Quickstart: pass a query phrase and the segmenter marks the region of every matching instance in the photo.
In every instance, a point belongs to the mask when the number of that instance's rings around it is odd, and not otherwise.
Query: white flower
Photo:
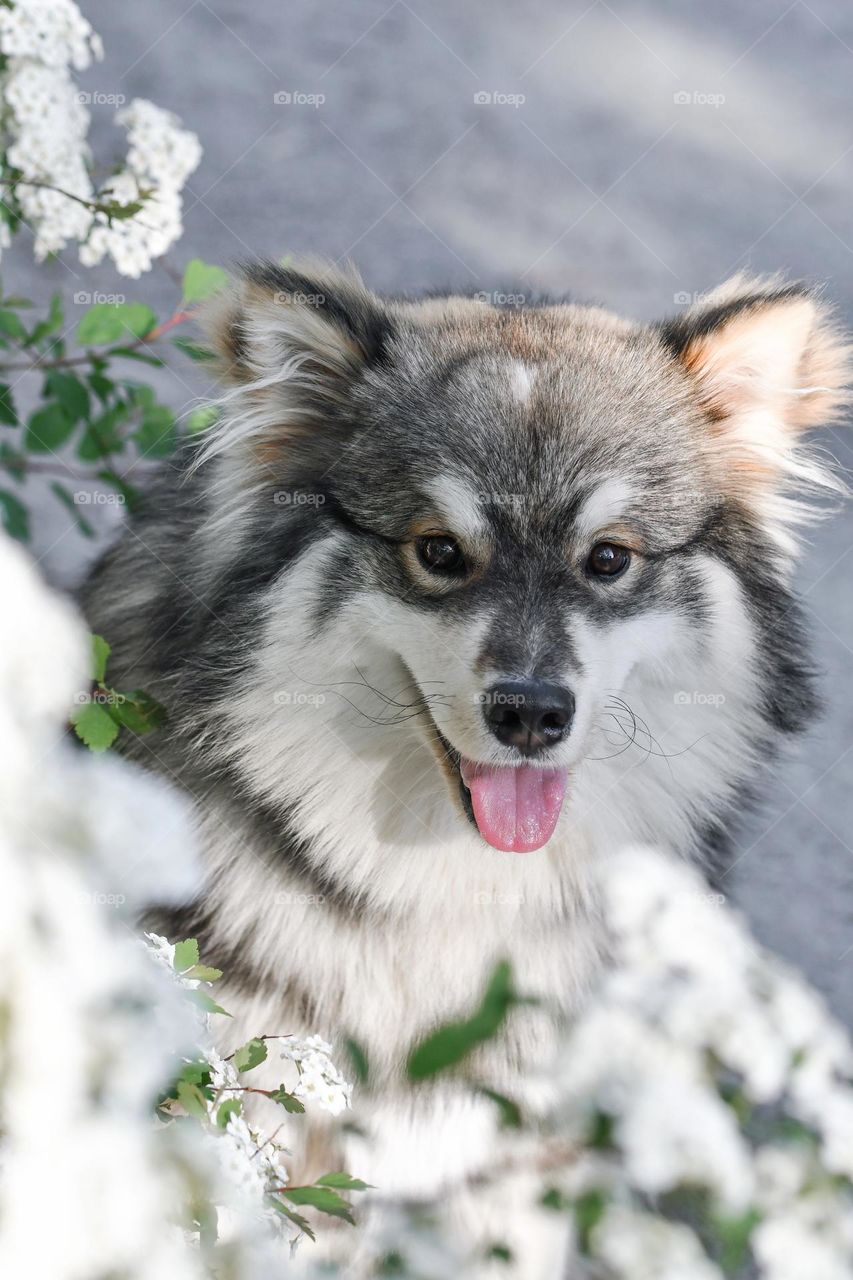
[[[849,1250],[840,1249],[823,1228],[816,1230],[805,1220],[789,1212],[767,1219],[758,1226],[753,1237],[753,1250],[760,1267],[763,1280],[836,1280],[850,1280],[851,1270]]]
[[[194,134],[181,128],[172,114],[143,99],[137,99],[116,115],[116,121],[128,128],[127,170],[109,181],[99,194],[103,197],[127,205],[143,198],[142,209],[132,217],[109,221],[104,213],[98,213],[86,244],[81,246],[80,257],[84,265],[94,265],[109,254],[123,275],[137,277],[150,268],[153,260],[165,253],[182,233],[182,204],[180,192],[188,176],[197,166],[201,157],[200,143]]]
[[[37,261],[73,242],[79,243],[81,261],[90,267],[109,255],[122,274],[138,278],[182,233],[182,187],[202,157],[197,135],[182,128],[174,115],[141,98],[117,113],[116,122],[128,130],[128,153],[124,170],[95,188],[90,174],[91,158],[87,143],[90,115],[70,73],[102,55],[101,43],[72,0],[18,0],[12,7],[0,6],[0,50],[9,61],[0,79],[0,97],[6,109],[2,114],[7,167],[23,175],[14,185],[0,183],[0,196],[20,212],[33,235]],[[125,220],[93,209],[93,203],[129,205],[142,200],[144,208]],[[0,250],[8,243],[9,232],[5,224],[0,235]]]
[[[87,68],[93,59],[98,60],[103,56],[102,44],[73,0],[16,0],[13,7],[0,9],[0,51],[10,57],[31,59],[52,67],[66,67],[70,65],[79,70]]]
[[[706,1256],[696,1236],[688,1227],[621,1206],[609,1207],[592,1232],[596,1256],[606,1263],[618,1280],[723,1280],[721,1272]]]

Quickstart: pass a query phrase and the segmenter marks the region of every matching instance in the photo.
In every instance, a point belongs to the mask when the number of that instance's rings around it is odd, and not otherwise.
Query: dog
[[[95,571],[84,595],[91,626],[114,646],[110,672],[120,687],[143,687],[168,708],[167,725],[125,749],[193,796],[210,873],[203,898],[169,921],[171,936],[199,936],[204,959],[223,968],[230,1048],[257,1033],[319,1032],[339,1045],[348,1036],[362,1045],[385,1109],[372,1111],[380,1135],[371,1181],[405,1195],[432,1194],[490,1160],[482,1115],[446,1091],[411,1100],[400,1084],[408,1049],[434,1027],[470,1010],[498,958],[510,959],[516,985],[569,1018],[588,993],[605,947],[590,871],[614,849],[641,840],[719,869],[736,819],[783,743],[809,723],[817,705],[804,630],[791,584],[800,525],[815,514],[813,498],[842,488],[807,440],[841,412],[850,350],[821,295],[782,280],[737,278],[662,323],[637,324],[598,307],[546,302],[502,309],[471,298],[380,299],[351,271],[310,263],[296,269],[257,262],[245,268],[203,317],[225,386],[217,424],[158,473],[137,516]],[[551,1045],[553,1020],[530,1008],[480,1054],[479,1076],[511,1094]],[[558,1276],[560,1266],[548,1249],[519,1263],[518,1276]]]

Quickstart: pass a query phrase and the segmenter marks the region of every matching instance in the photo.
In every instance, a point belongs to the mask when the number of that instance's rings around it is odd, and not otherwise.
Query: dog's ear
[[[791,489],[839,488],[838,482],[803,449],[803,437],[809,430],[833,422],[846,402],[845,385],[849,372],[851,352],[828,307],[815,293],[800,285],[735,277],[677,317],[658,326],[662,341],[689,376],[707,418],[712,460],[721,464],[722,482],[730,494],[783,525],[803,515],[805,509],[792,498]]]
[[[346,404],[349,391],[366,366],[385,361],[394,326],[383,302],[366,288],[357,274],[325,264],[308,263],[296,269],[258,261],[243,268],[232,284],[209,304],[199,317],[214,350],[221,379],[235,388],[223,398],[230,411],[224,416],[222,428],[214,431],[206,455],[248,439],[259,457],[271,462],[278,451],[336,421],[336,411]]]

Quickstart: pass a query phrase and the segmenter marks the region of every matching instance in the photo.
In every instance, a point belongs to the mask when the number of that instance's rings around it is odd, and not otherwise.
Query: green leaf
[[[242,1108],[242,1102],[240,1098],[229,1098],[218,1107],[216,1114],[216,1123],[219,1128],[224,1129],[227,1125],[228,1121],[232,1115],[240,1115]]]
[[[180,350],[192,360],[196,362],[208,362],[215,359],[215,354],[211,349],[202,346],[188,339],[179,336],[172,339],[173,345]]]
[[[54,293],[52,296],[47,317],[35,325],[27,340],[26,346],[37,345],[47,337],[61,329],[64,322],[64,314],[62,300],[60,293]]]
[[[1,441],[0,446],[0,465],[18,482],[23,481],[26,473],[26,457],[6,441]]]
[[[125,443],[119,433],[118,428],[127,418],[131,409],[126,403],[120,403],[107,410],[96,419],[89,423],[81,438],[77,448],[78,457],[85,461],[96,461],[123,450]]]
[[[32,414],[28,420],[25,437],[26,448],[31,452],[46,452],[55,451],[62,446],[73,432],[74,423],[59,403],[50,403]]]
[[[97,372],[89,375],[88,380],[90,386],[102,403],[106,404],[111,397],[115,389],[115,385],[112,380]]]
[[[17,425],[18,421],[18,417],[14,405],[12,395],[12,389],[8,384],[0,383],[0,422],[10,425]]]
[[[50,486],[52,491],[68,509],[81,533],[86,537],[90,538],[94,537],[94,529],[86,519],[79,504],[75,499],[74,494],[58,481],[52,481]]]
[[[162,367],[165,362],[160,358],[150,353],[135,348],[124,346],[114,348],[110,351],[110,355],[116,357],[129,358],[149,365],[155,367]]]
[[[314,1232],[306,1219],[274,1196],[269,1196],[269,1201],[276,1210],[293,1223],[306,1235],[313,1241],[316,1237]]]
[[[24,342],[27,336],[25,328],[19,317],[14,311],[6,310],[0,310],[0,332],[20,341]]]
[[[367,1183],[345,1172],[331,1172],[315,1180],[315,1186],[326,1186],[344,1190],[361,1191],[371,1188],[372,1184]]]
[[[573,1203],[573,1214],[576,1228],[583,1251],[589,1253],[591,1233],[601,1219],[607,1207],[607,1199],[604,1193],[598,1189],[593,1189],[578,1197]]]
[[[302,1114],[305,1110],[304,1104],[294,1094],[290,1092],[282,1085],[277,1089],[270,1092],[269,1096],[271,1101],[275,1102],[283,1106],[288,1113],[295,1114]]]
[[[510,1098],[486,1086],[479,1086],[477,1091],[495,1103],[500,1111],[500,1128],[522,1128],[523,1119],[521,1110],[517,1103]]]
[[[88,418],[90,411],[90,400],[88,391],[84,383],[76,375],[58,371],[52,371],[47,375],[46,384],[48,394],[57,400],[71,421],[75,423],[81,419]]]
[[[488,1249],[486,1256],[487,1260],[494,1260],[509,1264],[513,1262],[513,1254],[511,1250],[507,1245],[500,1243],[493,1243]]]
[[[267,1056],[267,1047],[264,1041],[259,1039],[253,1039],[236,1050],[233,1056],[233,1062],[235,1069],[239,1072],[249,1071],[266,1060]]]
[[[747,1258],[753,1232],[762,1219],[760,1213],[755,1210],[749,1210],[741,1216],[736,1218],[717,1216],[712,1217],[712,1224],[722,1245],[720,1261],[725,1275],[738,1275]]]
[[[116,472],[107,468],[97,472],[97,478],[112,486],[124,499],[130,511],[135,511],[139,505],[141,496],[135,488],[129,484]]]
[[[183,280],[183,302],[189,304],[203,301],[224,286],[228,279],[227,273],[220,267],[206,263],[201,258],[194,258],[188,264],[185,270]]]
[[[172,411],[165,406],[156,405],[145,411],[141,425],[132,435],[143,456],[164,457],[173,452],[177,442],[175,416]]]
[[[345,1220],[351,1224],[356,1225],[350,1207],[344,1199],[335,1191],[329,1188],[317,1186],[285,1188],[281,1194],[293,1203],[302,1206],[309,1205],[328,1215]]]
[[[510,965],[502,961],[495,968],[480,1006],[470,1019],[446,1024],[422,1041],[410,1054],[407,1067],[409,1078],[415,1080],[427,1078],[458,1064],[475,1048],[493,1038],[500,1029],[510,1009],[517,1001],[512,989]]]
[[[4,527],[10,536],[22,542],[28,541],[30,536],[29,525],[29,515],[27,509],[15,495],[6,491],[0,490],[0,515]]]
[[[184,424],[187,434],[193,435],[198,434],[209,428],[212,424],[218,420],[219,412],[214,405],[206,405],[193,410],[187,417]]]
[[[362,1045],[352,1038],[346,1038],[345,1047],[357,1080],[361,1084],[367,1084],[369,1076],[369,1064],[366,1052]]]
[[[202,989],[195,989],[188,993],[190,997],[204,1012],[218,1014],[230,1017],[233,1016],[218,1004]]]
[[[152,697],[143,691],[136,691],[130,694],[117,694],[117,699],[111,706],[111,712],[118,723],[138,735],[147,733],[163,724],[167,718],[165,708]]]
[[[199,1118],[206,1119],[208,1114],[206,1100],[200,1088],[196,1085],[183,1080],[178,1083],[177,1094],[178,1100],[188,1114]]]
[[[104,638],[96,634],[91,634],[92,655],[91,670],[91,677],[94,682],[102,684],[105,678],[107,662],[111,652],[111,647]]]
[[[157,320],[155,313],[143,303],[118,304],[100,303],[88,309],[77,327],[77,341],[82,345],[101,345],[113,343],[129,336],[136,338],[144,337],[156,326]]]
[[[192,967],[185,975],[189,978],[209,982],[213,982],[219,980],[222,976],[222,971],[218,969],[201,964]]]
[[[199,946],[196,939],[186,939],[175,944],[173,966],[177,972],[182,973],[199,963]]]
[[[73,712],[70,718],[77,735],[89,749],[95,752],[105,751],[114,741],[119,731],[119,727],[101,704],[89,701],[83,704]]]

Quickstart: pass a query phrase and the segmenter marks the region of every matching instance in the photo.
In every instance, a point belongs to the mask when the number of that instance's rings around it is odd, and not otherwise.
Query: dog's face
[[[844,375],[844,353],[815,301],[799,289],[735,282],[677,320],[657,327],[636,326],[596,309],[557,305],[505,312],[463,298],[384,304],[350,277],[257,269],[214,313],[211,327],[241,410],[215,443],[231,450],[258,503],[269,505],[270,490],[291,495],[277,515],[330,546],[315,592],[317,626],[347,648],[355,614],[375,617],[373,637],[400,678],[382,693],[417,716],[447,782],[448,798],[496,849],[526,851],[545,845],[554,830],[574,770],[600,740],[603,721],[623,728],[630,713],[619,695],[638,666],[653,680],[679,652],[711,642],[724,607],[732,630],[747,628],[750,593],[784,577],[790,550],[791,482],[818,483],[823,477],[799,452],[802,432],[833,414]]]

